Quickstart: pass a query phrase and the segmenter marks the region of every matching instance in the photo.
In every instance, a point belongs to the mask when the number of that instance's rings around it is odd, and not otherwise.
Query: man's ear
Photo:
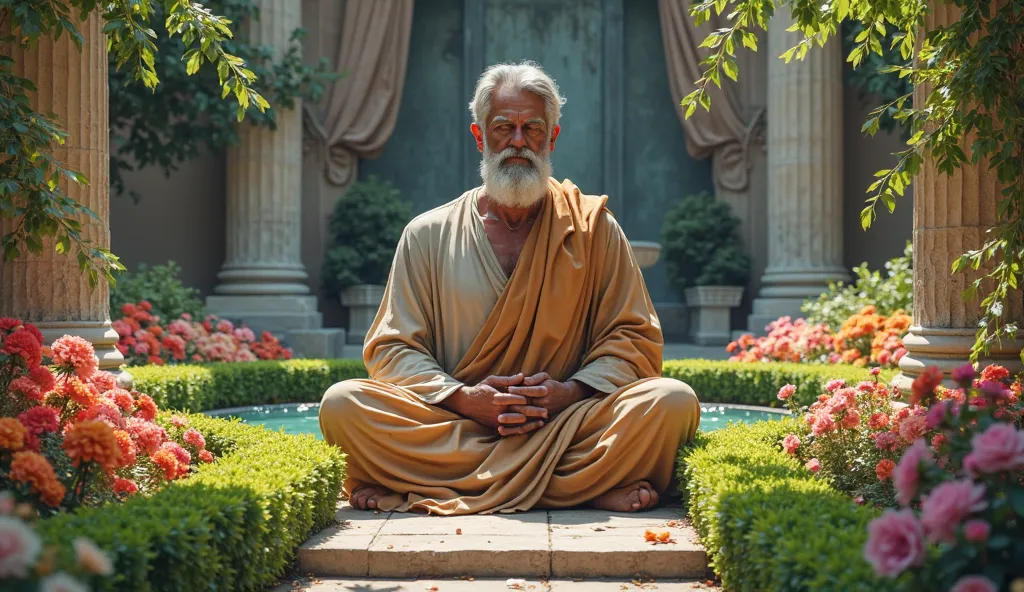
[[[549,149],[550,151],[554,150],[557,138],[560,132],[560,125],[556,124],[552,130]]]
[[[476,146],[481,153],[484,151],[484,143],[483,132],[479,125],[475,122],[471,124],[471,132],[475,139]]]

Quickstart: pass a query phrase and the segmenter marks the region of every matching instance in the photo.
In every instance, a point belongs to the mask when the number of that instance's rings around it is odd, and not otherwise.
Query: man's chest
[[[523,250],[529,234],[529,227],[512,230],[505,228],[503,224],[485,224],[485,231],[491,248],[506,277],[510,277],[514,270]]]

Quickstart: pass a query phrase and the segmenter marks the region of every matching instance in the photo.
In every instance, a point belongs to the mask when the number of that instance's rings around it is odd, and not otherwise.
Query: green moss
[[[191,414],[189,422],[206,436],[208,447],[218,458],[213,464],[205,465],[187,479],[175,482],[148,498],[134,497],[122,504],[90,508],[48,519],[40,524],[40,533],[48,542],[67,541],[79,536],[89,537],[109,553],[116,565],[115,576],[90,582],[94,590],[156,591],[171,590],[261,590],[276,583],[294,557],[298,546],[311,534],[332,523],[344,473],[344,454],[311,436],[289,436],[240,423]]]

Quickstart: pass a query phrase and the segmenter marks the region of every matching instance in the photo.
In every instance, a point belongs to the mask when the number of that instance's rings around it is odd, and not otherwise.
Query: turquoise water
[[[292,404],[290,405],[262,406],[230,411],[210,412],[210,415],[234,417],[252,425],[261,425],[273,431],[283,430],[287,433],[296,435],[313,434],[318,439],[322,439],[318,421],[318,404]],[[754,423],[760,421],[782,419],[785,415],[776,411],[768,411],[763,408],[753,408],[724,405],[708,404],[701,407],[702,412],[699,430],[707,432],[725,427],[730,423]]]

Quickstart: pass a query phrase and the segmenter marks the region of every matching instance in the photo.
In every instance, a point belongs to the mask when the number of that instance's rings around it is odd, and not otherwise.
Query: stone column
[[[894,381],[903,388],[909,388],[913,380],[927,366],[938,366],[949,380],[951,370],[968,362],[982,315],[981,300],[992,288],[991,282],[983,282],[977,299],[967,303],[962,300],[962,293],[968,285],[982,275],[984,271],[952,274],[951,267],[954,260],[966,251],[979,248],[984,244],[987,230],[996,224],[998,202],[1003,188],[985,158],[974,166],[968,161],[951,175],[938,172],[935,159],[926,158],[913,184],[914,228],[913,232],[914,300],[913,323],[903,341],[909,353],[899,361],[901,373]],[[989,356],[981,364],[997,363],[1014,371],[1022,369],[1020,354],[1024,340],[1003,339],[1001,345],[993,344]],[[922,32],[950,24],[959,18],[959,9],[952,5],[934,3]],[[1010,290],[1004,306],[1003,321],[1024,327],[1024,297],[1020,290]],[[914,89],[914,108],[923,108],[929,89],[922,85]],[[969,156],[973,138],[966,138],[960,144]]]
[[[317,301],[307,284],[308,276],[301,259],[302,131],[301,102],[297,100],[291,109],[276,107],[276,130],[256,126],[244,121],[239,127],[240,143],[227,151],[227,231],[226,260],[217,278],[221,281],[207,301],[208,311],[221,317],[244,322],[256,331],[267,330],[280,334],[317,330],[322,326],[322,316],[317,310]],[[249,36],[254,43],[273,47],[278,58],[289,49],[291,32],[301,25],[302,3],[295,0],[255,0],[260,12],[259,20],[248,22]],[[332,355],[329,350],[317,355]]]
[[[767,264],[748,324],[750,332],[762,333],[766,324],[783,315],[801,316],[800,307],[805,298],[816,296],[825,290],[829,281],[847,280],[850,276],[843,265],[842,200],[843,155],[842,144],[842,65],[841,44],[834,40],[823,48],[812,47],[802,62],[794,58],[788,65],[777,57],[798,42],[799,34],[785,31],[793,22],[787,11],[779,11],[768,26],[767,168],[768,176],[767,225],[768,243]]]
[[[70,169],[82,173],[90,183],[85,186],[60,179],[60,187],[71,198],[94,211],[98,219],[83,219],[82,237],[98,247],[109,248],[109,169],[107,52],[101,15],[94,15],[84,22],[76,23],[84,37],[81,51],[65,33],[57,42],[41,39],[36,47],[27,51],[10,45],[0,45],[0,53],[13,57],[15,74],[33,81],[38,91],[31,95],[33,109],[44,114],[55,113],[58,124],[69,134],[64,145],[53,145],[53,155]],[[87,277],[79,268],[75,254],[56,255],[52,240],[44,243],[43,254],[36,256],[22,251],[22,256],[14,261],[0,263],[0,315],[14,317],[37,324],[48,343],[66,334],[83,337],[94,345],[101,369],[117,373],[125,359],[115,346],[119,335],[111,328],[108,285],[102,279],[91,289]],[[20,221],[0,219],[0,235],[9,232]]]

